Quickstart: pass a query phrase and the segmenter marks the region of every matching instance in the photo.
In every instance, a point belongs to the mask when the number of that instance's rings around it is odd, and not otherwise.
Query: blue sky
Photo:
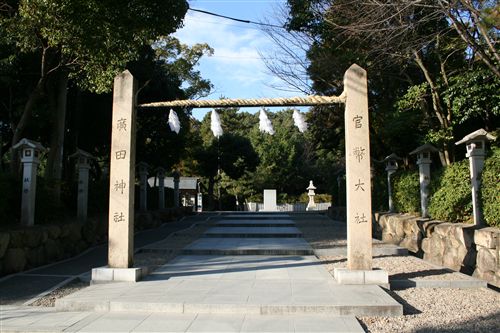
[[[207,43],[214,49],[214,55],[210,57],[203,57],[200,63],[199,69],[203,77],[209,79],[214,86],[213,94],[205,98],[217,99],[223,96],[229,98],[247,98],[282,97],[303,95],[299,92],[286,92],[269,87],[270,85],[278,83],[279,80],[270,74],[261,58],[261,54],[265,56],[271,52],[275,46],[266,34],[256,25],[241,23],[196,12],[188,11],[184,21],[184,27],[176,32],[175,36],[184,44]],[[264,21],[272,23],[276,6],[285,4],[285,1],[275,0],[189,0],[190,7],[236,18],[260,22]],[[192,115],[200,120],[210,110],[204,109],[195,109]],[[254,112],[258,109],[241,109],[245,111]]]

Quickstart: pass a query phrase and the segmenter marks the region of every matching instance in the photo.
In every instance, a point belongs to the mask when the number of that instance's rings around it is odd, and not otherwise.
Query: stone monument
[[[277,197],[276,190],[274,189],[266,189],[265,188],[263,197],[264,199],[264,206],[263,211],[269,212],[273,212],[277,211]]]
[[[430,182],[430,166],[432,162],[430,154],[439,150],[430,144],[425,144],[410,152],[410,155],[417,155],[417,164],[419,167],[419,175],[421,207],[421,216],[424,218],[429,218],[428,209],[429,191],[428,186]]]
[[[75,153],[70,156],[70,158],[74,158],[76,161],[76,165],[78,172],[78,179],[77,212],[77,217],[79,222],[83,223],[87,221],[88,201],[88,183],[89,179],[90,161],[95,158],[89,153],[81,149],[77,149]]]
[[[347,246],[347,269],[334,269],[334,276],[338,283],[345,284],[388,284],[388,273],[382,270],[372,270],[372,217],[370,176],[370,151],[367,78],[366,71],[354,63],[346,72],[344,77],[345,114],[346,184]]]
[[[308,190],[309,201],[307,207],[306,206],[306,211],[314,210],[316,207],[316,205],[314,201],[315,192],[313,191],[317,188],[313,185],[313,181],[311,179],[308,188],[305,190]]]
[[[472,189],[472,196],[473,210],[474,224],[477,226],[484,226],[484,222],[482,218],[479,196],[479,191],[481,184],[481,178],[480,176],[484,166],[484,161],[486,154],[485,144],[487,140],[496,140],[496,137],[488,133],[484,129],[480,129],[466,136],[461,141],[456,142],[456,146],[465,142],[467,151],[466,155],[469,159],[470,165],[470,174]]]
[[[136,121],[135,98],[137,90],[137,83],[129,71],[124,71],[114,79],[113,100],[112,137],[110,163],[110,176],[109,229],[108,268],[93,268],[92,273],[92,282],[115,281],[137,281],[141,276],[141,269],[133,268],[134,238],[134,195],[135,173],[135,141]]]
[[[21,225],[26,226],[34,226],[35,211],[37,172],[38,165],[40,164],[40,155],[47,150],[38,142],[24,138],[11,148],[15,150],[21,149],[21,161],[23,165],[23,178],[22,194],[21,217]]]

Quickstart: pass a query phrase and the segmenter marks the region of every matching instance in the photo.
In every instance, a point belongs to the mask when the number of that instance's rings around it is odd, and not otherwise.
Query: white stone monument
[[[345,116],[346,182],[347,247],[347,269],[334,269],[334,276],[338,283],[343,284],[388,284],[388,273],[382,270],[372,270],[372,217],[370,176],[370,151],[367,78],[366,71],[354,63],[346,72],[344,76]]]
[[[387,173],[388,199],[389,212],[394,212],[394,206],[392,196],[392,183],[391,179],[393,174],[397,171],[398,167],[398,163],[396,162],[403,159],[393,153],[385,158],[382,162],[385,162],[386,167],[385,169]]]
[[[313,185],[313,181],[311,179],[308,188],[307,187],[308,192],[309,200],[308,204],[306,208],[306,211],[314,210],[316,207],[316,205],[314,201],[315,192],[313,191],[317,188]]]
[[[262,211],[271,212],[273,212],[277,211],[277,197],[276,190],[274,189],[264,189],[264,195],[263,193],[264,201],[264,206]]]
[[[129,71],[124,71],[114,79],[113,99],[112,138],[111,146],[109,218],[108,217],[109,227],[108,268],[93,268],[92,273],[92,282],[127,281],[137,281],[141,276],[141,269],[133,268],[134,238],[134,195],[135,173],[135,143],[136,121],[135,99],[137,90],[137,83]],[[120,185],[115,187],[116,183]]]
[[[147,202],[148,174],[149,166],[148,164],[144,162],[140,162],[137,166],[139,170],[139,174],[140,194],[140,210],[144,212],[145,211],[147,211]]]
[[[488,133],[484,129],[480,129],[466,136],[455,144],[458,145],[464,143],[466,144],[467,152],[465,156],[469,158],[470,166],[470,174],[472,189],[473,215],[474,219],[474,224],[477,226],[484,226],[484,222],[482,218],[481,208],[479,198],[479,191],[481,184],[481,178],[480,176],[484,166],[484,159],[486,155],[485,145],[487,140],[496,140],[496,137]]]
[[[163,168],[159,167],[158,169],[157,167],[157,176],[159,181],[158,194],[159,195],[158,200],[158,208],[160,209],[164,209],[165,207],[165,171]]]
[[[34,226],[36,193],[37,173],[37,169],[40,162],[40,155],[47,150],[38,142],[22,138],[17,144],[12,147],[14,151],[20,149],[21,159],[23,166],[23,179],[22,194],[21,217],[21,225],[26,226]]]
[[[431,153],[438,152],[438,149],[430,144],[425,144],[410,152],[410,155],[417,155],[417,164],[419,167],[419,175],[421,207],[421,216],[424,218],[429,218],[428,209],[429,191],[428,187],[430,182],[431,173],[430,172],[430,166],[432,162]]]
[[[83,223],[87,221],[88,203],[88,183],[89,179],[90,161],[95,158],[89,153],[78,148],[75,153],[70,156],[70,158],[76,158],[76,165],[78,172],[78,179],[77,212],[77,217],[79,222]]]

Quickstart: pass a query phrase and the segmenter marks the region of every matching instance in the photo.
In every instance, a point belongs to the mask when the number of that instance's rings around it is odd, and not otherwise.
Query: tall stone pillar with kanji
[[[125,71],[116,77],[114,83],[112,129],[112,137],[110,163],[110,189],[109,212],[109,241],[108,262],[109,268],[129,268],[133,266],[134,213],[135,156],[135,123],[136,119],[135,102],[135,97],[137,89],[137,83],[129,71]]]

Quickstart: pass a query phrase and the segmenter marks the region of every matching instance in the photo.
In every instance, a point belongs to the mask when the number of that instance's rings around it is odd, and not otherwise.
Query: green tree
[[[29,93],[19,114],[12,117],[13,128],[12,143],[16,143],[23,135],[26,128],[33,119],[34,108],[42,99],[46,99],[52,115],[53,128],[51,132],[49,161],[46,175],[57,182],[61,179],[68,81],[73,80],[82,88],[97,92],[109,91],[114,77],[130,61],[137,59],[140,48],[161,36],[169,35],[179,27],[187,9],[187,2],[182,0],[158,1],[130,1],[125,4],[111,1],[63,0],[65,1],[26,0],[3,2],[0,20],[1,31],[8,35],[10,44],[15,46],[16,53],[25,54],[35,54],[38,58],[38,74],[34,79],[35,83]]]

